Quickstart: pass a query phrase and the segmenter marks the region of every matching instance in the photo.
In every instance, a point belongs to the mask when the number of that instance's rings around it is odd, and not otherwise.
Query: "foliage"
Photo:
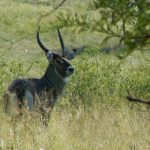
[[[82,14],[77,12],[65,11],[64,13],[62,12],[58,14],[58,26],[63,27],[75,26],[80,27],[81,30],[86,30],[97,31],[105,34],[105,37],[102,42],[105,45],[109,40],[113,38],[117,38],[119,43],[117,44],[122,45],[123,45],[125,49],[126,50],[130,53],[131,52],[136,48],[140,48],[149,44],[150,34],[150,24],[149,26],[150,18],[150,14],[149,10],[150,6],[150,3],[145,0],[137,0],[133,1],[125,0],[93,0],[89,6],[89,10],[86,13]]]
[[[0,83],[1,87],[0,85],[0,94],[2,94],[6,89],[8,85],[12,80],[13,79],[21,78],[22,76],[22,79],[31,68],[32,67],[32,63],[25,66],[23,63],[24,62],[12,61],[8,62],[7,59],[8,58],[3,58],[2,60],[1,58],[0,66],[1,70],[0,71],[1,78]]]
[[[144,99],[149,99],[149,92],[150,94],[149,88],[150,84],[149,79],[149,71],[150,65],[146,63],[140,63],[139,59],[135,58],[132,56],[122,64],[121,63],[118,67],[119,60],[117,59],[113,56],[109,56],[101,54],[97,54],[91,57],[91,54],[85,54],[85,56],[81,57],[82,58],[77,61],[82,62],[82,63],[77,64],[77,69],[76,74],[71,81],[73,84],[70,83],[70,85],[67,89],[66,97],[76,109],[78,106],[82,105],[87,108],[96,104],[97,105],[105,104],[117,107],[122,105],[122,101],[121,100],[125,98],[125,95],[127,95],[127,90],[130,90],[139,97],[142,96],[146,98]],[[133,65],[130,67],[129,63]],[[79,81],[83,81],[84,82],[79,82]],[[114,101],[115,98],[115,103]]]

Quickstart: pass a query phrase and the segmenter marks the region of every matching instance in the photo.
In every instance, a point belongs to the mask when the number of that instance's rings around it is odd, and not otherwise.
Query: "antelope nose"
[[[74,72],[74,67],[69,67],[68,70],[71,74],[72,73]]]

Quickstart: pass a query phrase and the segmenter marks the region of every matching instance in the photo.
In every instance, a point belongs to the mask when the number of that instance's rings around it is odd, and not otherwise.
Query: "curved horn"
[[[64,44],[63,39],[60,32],[58,28],[57,28],[59,40],[60,40],[62,51],[62,56],[65,56],[66,50]]]
[[[37,41],[40,47],[47,53],[49,50],[50,49],[47,49],[41,41],[39,35],[40,26],[39,25],[37,32]]]

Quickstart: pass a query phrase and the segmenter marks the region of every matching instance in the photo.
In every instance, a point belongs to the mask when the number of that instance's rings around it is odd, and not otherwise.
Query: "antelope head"
[[[39,32],[40,28],[39,26],[37,33],[37,41],[39,45],[43,50],[44,51],[49,62],[49,65],[53,65],[55,68],[56,73],[62,78],[65,78],[69,76],[74,73],[74,68],[70,61],[75,57],[76,53],[76,49],[74,49],[71,51],[67,50],[64,44],[64,42],[60,32],[59,29],[57,29],[58,33],[59,40],[61,45],[62,50],[62,54],[61,55],[54,52],[46,47],[45,46],[41,41],[39,36]]]

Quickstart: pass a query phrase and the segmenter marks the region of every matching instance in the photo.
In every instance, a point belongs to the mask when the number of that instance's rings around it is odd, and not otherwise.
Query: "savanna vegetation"
[[[127,10],[127,5],[126,1],[116,1],[116,5],[107,0],[102,1],[98,0],[93,1],[87,0],[80,1],[66,0],[59,8],[55,10],[62,0],[0,0],[0,150],[73,150],[129,150],[146,150],[150,149],[150,106],[134,103],[129,103],[126,99],[128,89],[134,96],[149,100],[150,98],[150,69],[149,32],[150,28],[149,23],[149,4],[142,3],[148,1],[142,1],[136,4],[136,0],[131,3],[134,9]],[[59,100],[52,113],[47,127],[43,126],[38,115],[33,115],[26,113],[20,118],[12,118],[3,112],[3,94],[12,80],[18,78],[39,77],[43,75],[48,63],[42,51],[39,47],[36,41],[36,31],[39,24],[41,27],[41,37],[45,44],[56,51],[59,51],[60,45],[58,40],[56,27],[60,28],[66,44],[69,48],[85,46],[85,47],[72,62],[76,69],[75,73],[71,78],[62,96]],[[113,21],[111,17],[116,17]],[[134,16],[129,15],[134,14]]]

